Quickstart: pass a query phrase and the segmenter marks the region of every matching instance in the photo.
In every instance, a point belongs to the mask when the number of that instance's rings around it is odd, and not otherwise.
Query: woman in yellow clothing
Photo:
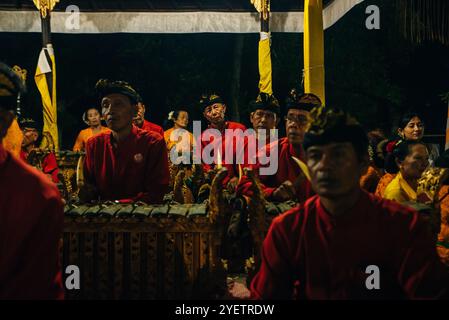
[[[448,186],[449,181],[445,181],[439,192],[440,207],[441,217],[441,223],[440,232],[438,236],[437,249],[441,259],[445,264],[449,266],[449,184]],[[449,169],[449,150],[446,150],[435,162],[436,167]]]
[[[193,146],[193,136],[187,129],[189,121],[189,116],[187,111],[179,110],[169,112],[168,121],[172,127],[164,132],[164,138],[167,146],[167,150],[170,152],[173,147],[176,147],[175,151],[179,154],[184,153],[188,153],[192,150]]]
[[[93,107],[87,110],[83,115],[83,121],[90,127],[80,131],[73,148],[74,152],[84,151],[87,141],[92,137],[100,133],[107,132],[111,130],[101,125],[101,116],[99,110]]]
[[[421,142],[413,141],[403,141],[397,145],[393,151],[393,154],[398,170],[396,177],[389,183],[384,192],[384,198],[394,200],[400,203],[417,200],[417,190],[418,180],[429,164],[429,153],[425,144]]]

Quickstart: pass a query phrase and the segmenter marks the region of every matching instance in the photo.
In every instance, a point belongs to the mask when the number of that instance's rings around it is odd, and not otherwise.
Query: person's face
[[[101,121],[100,113],[95,109],[89,109],[87,112],[87,121],[89,125],[90,126],[95,127],[99,125],[100,125]]]
[[[342,143],[332,143],[321,146],[312,146],[307,149],[306,154],[307,165],[309,169],[311,178],[312,189],[320,196],[333,199],[349,194],[359,188],[359,182],[360,178],[366,171],[368,164],[368,154],[360,160],[352,144],[348,142]]]
[[[203,114],[207,121],[211,123],[212,124],[219,124],[223,122],[224,120],[226,110],[226,106],[220,103],[216,103],[207,107],[206,107]]]
[[[410,151],[403,161],[399,165],[400,170],[402,174],[406,177],[417,179],[421,177],[422,174],[429,165],[429,154],[427,149],[425,145],[417,144],[410,147]]]
[[[102,107],[105,113],[104,115],[108,126],[110,129],[116,132],[121,130],[129,126],[132,122],[137,112],[136,105],[131,104],[130,99],[124,95],[120,94],[109,94],[102,99]]]
[[[406,140],[414,140],[414,141],[422,139],[422,138],[424,134],[424,125],[421,120],[417,117],[413,117],[406,126],[405,128],[399,128],[398,130],[400,135]]]
[[[14,115],[11,111],[4,109],[0,107],[0,142],[1,144],[1,140],[6,136],[8,129],[13,121],[14,119]]]
[[[176,120],[174,121],[176,125],[182,128],[187,128],[189,121],[189,117],[187,112],[185,111],[180,111]]]
[[[26,127],[22,129],[23,134],[22,147],[27,147],[31,145],[34,145],[37,140],[38,140],[39,134],[37,129],[33,128],[28,128]]]
[[[276,126],[279,120],[275,113],[273,112],[260,109],[256,110],[250,114],[250,120],[252,124],[254,130],[258,132],[263,131],[267,132],[269,130],[276,128]]]
[[[309,112],[304,110],[296,109],[289,109],[287,115],[285,119],[286,123],[286,132],[289,143],[293,145],[301,145],[304,139],[305,132],[308,122],[308,118]]]
[[[133,119],[134,123],[135,124],[139,127],[141,127],[142,126],[144,122],[144,118],[146,109],[144,104],[140,102],[137,105],[137,114],[135,118]]]

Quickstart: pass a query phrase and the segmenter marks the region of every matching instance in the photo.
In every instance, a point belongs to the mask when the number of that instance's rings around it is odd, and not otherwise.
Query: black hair
[[[420,119],[422,123],[424,123],[423,120],[422,116],[416,112],[407,112],[407,113],[403,115],[400,119],[398,124],[398,128],[403,129],[404,129],[411,120],[416,117]]]
[[[88,111],[94,109],[98,112],[100,116],[100,120],[101,120],[102,112],[99,107],[95,106],[91,106],[91,107],[86,108],[85,112],[83,114],[82,119],[86,124],[88,121],[88,116],[87,118]]]
[[[329,130],[324,131],[321,135],[317,135],[309,133],[305,134],[303,145],[305,150],[314,145],[323,145],[335,142],[336,143],[344,142],[348,142],[352,144],[359,160],[362,160],[368,153],[368,147],[369,143],[367,135],[364,129],[358,124],[352,125],[344,125],[336,126]]]
[[[409,154],[411,149],[414,145],[423,145],[427,148],[426,144],[420,141],[399,140],[396,144],[394,148],[392,153],[388,154],[385,160],[385,170],[391,174],[395,174],[399,172],[399,168],[397,165],[396,161],[404,161]]]
[[[367,133],[367,137],[369,142],[369,147],[370,159],[374,165],[378,168],[383,168],[384,166],[384,158],[383,156],[381,157],[378,152],[378,148],[381,143],[386,140],[386,138],[384,134],[378,130],[373,130]]]
[[[173,127],[175,123],[173,122],[177,119],[178,119],[180,113],[183,112],[187,112],[186,110],[182,109],[176,109],[178,110],[171,111],[169,114],[167,119],[165,120],[163,126],[165,131]]]

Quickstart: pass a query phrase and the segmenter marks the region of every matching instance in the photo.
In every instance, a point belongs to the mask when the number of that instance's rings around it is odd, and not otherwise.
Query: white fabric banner
[[[51,21],[52,27],[52,33],[70,33],[74,34],[81,33],[258,33],[260,29],[259,12],[208,12],[82,12],[78,13],[68,12],[53,12]],[[41,32],[41,24],[39,12],[35,11],[0,11],[0,32]],[[270,17],[270,28],[272,32],[284,32],[303,33],[303,12],[271,12]],[[323,11],[324,30],[328,28],[334,24],[355,6],[365,0],[333,0]]]

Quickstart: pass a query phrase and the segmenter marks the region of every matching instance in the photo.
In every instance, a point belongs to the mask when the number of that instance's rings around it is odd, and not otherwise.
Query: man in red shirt
[[[133,125],[133,119],[137,112],[137,93],[127,82],[118,81],[100,80],[97,84],[96,89],[99,95],[106,122],[112,132],[99,134],[88,141],[86,148],[86,156],[84,165],[85,179],[86,184],[80,192],[81,199],[86,201],[95,199],[119,201],[123,203],[141,201],[152,204],[161,203],[168,187],[169,179],[168,162],[165,142],[162,136],[156,133],[142,130]]]
[[[310,183],[302,172],[300,168],[293,158],[294,157],[302,161],[306,158],[302,145],[306,128],[308,123],[308,118],[309,112],[313,107],[322,105],[320,99],[316,96],[312,94],[308,94],[298,95],[295,90],[291,90],[286,102],[287,114],[285,118],[285,122],[287,137],[282,138],[267,145],[258,152],[256,164],[249,166],[258,174],[265,197],[271,201],[279,201],[296,200],[303,202],[313,194]],[[261,169],[269,165],[261,165],[258,160],[263,156],[267,157],[271,161],[278,161],[275,173],[265,175]],[[237,192],[248,196],[252,196],[251,183],[244,175],[237,188]],[[278,157],[273,157],[272,152],[276,153]]]
[[[0,300],[7,299],[64,299],[64,293],[62,283],[62,276],[59,257],[59,245],[62,233],[63,223],[63,204],[56,186],[48,180],[45,176],[11,154],[0,145]],[[23,92],[23,87],[21,81],[8,66],[0,63],[0,140],[4,137],[14,118],[14,110],[19,92]]]
[[[250,167],[251,158],[257,164],[257,151],[269,144],[273,139],[277,140],[277,126],[280,121],[280,106],[278,101],[274,95],[270,95],[266,93],[259,93],[258,97],[253,101],[250,102],[250,121],[252,125],[252,129],[253,134],[245,139],[244,156],[245,162],[242,167]]]
[[[366,172],[368,165],[368,141],[364,130],[343,111],[319,108],[312,111],[312,121],[304,139],[304,145],[312,186],[317,195],[309,199],[298,207],[289,211],[274,219],[263,244],[260,270],[251,283],[252,297],[260,299],[289,299],[293,298],[312,299],[430,298],[449,298],[449,269],[442,264],[437,254],[435,244],[424,221],[417,212],[390,201],[381,199],[362,190],[359,183],[360,177]]]
[[[240,144],[243,148],[244,142],[243,134],[246,129],[245,126],[239,123],[225,120],[226,106],[222,98],[214,94],[210,95],[203,95],[200,100],[200,106],[203,111],[203,115],[208,123],[208,127],[201,135],[201,143],[196,145],[202,145],[202,153],[203,167],[205,172],[221,166],[227,168],[228,172],[227,177],[222,181],[226,187],[230,181],[234,189],[237,181],[238,170],[237,159],[237,149]],[[205,153],[213,158],[213,163],[208,163],[204,158]],[[232,134],[232,140],[226,144],[226,133]]]
[[[37,124],[33,119],[25,118],[20,121],[20,126],[22,130],[23,134],[22,148],[20,154],[20,158],[26,162],[38,167],[45,174],[49,177],[49,179],[55,183],[59,183],[58,174],[59,171],[55,154],[52,152],[50,152],[42,158],[42,162],[35,157],[39,157],[33,152],[38,151],[36,144],[39,137],[39,133]],[[34,159],[28,158],[31,154]]]
[[[136,126],[141,129],[148,131],[155,132],[159,134],[163,137],[164,135],[164,130],[158,125],[149,121],[145,120],[144,116],[145,116],[146,107],[143,103],[142,99],[138,95],[137,111],[137,115],[134,119],[133,121],[135,126]]]

